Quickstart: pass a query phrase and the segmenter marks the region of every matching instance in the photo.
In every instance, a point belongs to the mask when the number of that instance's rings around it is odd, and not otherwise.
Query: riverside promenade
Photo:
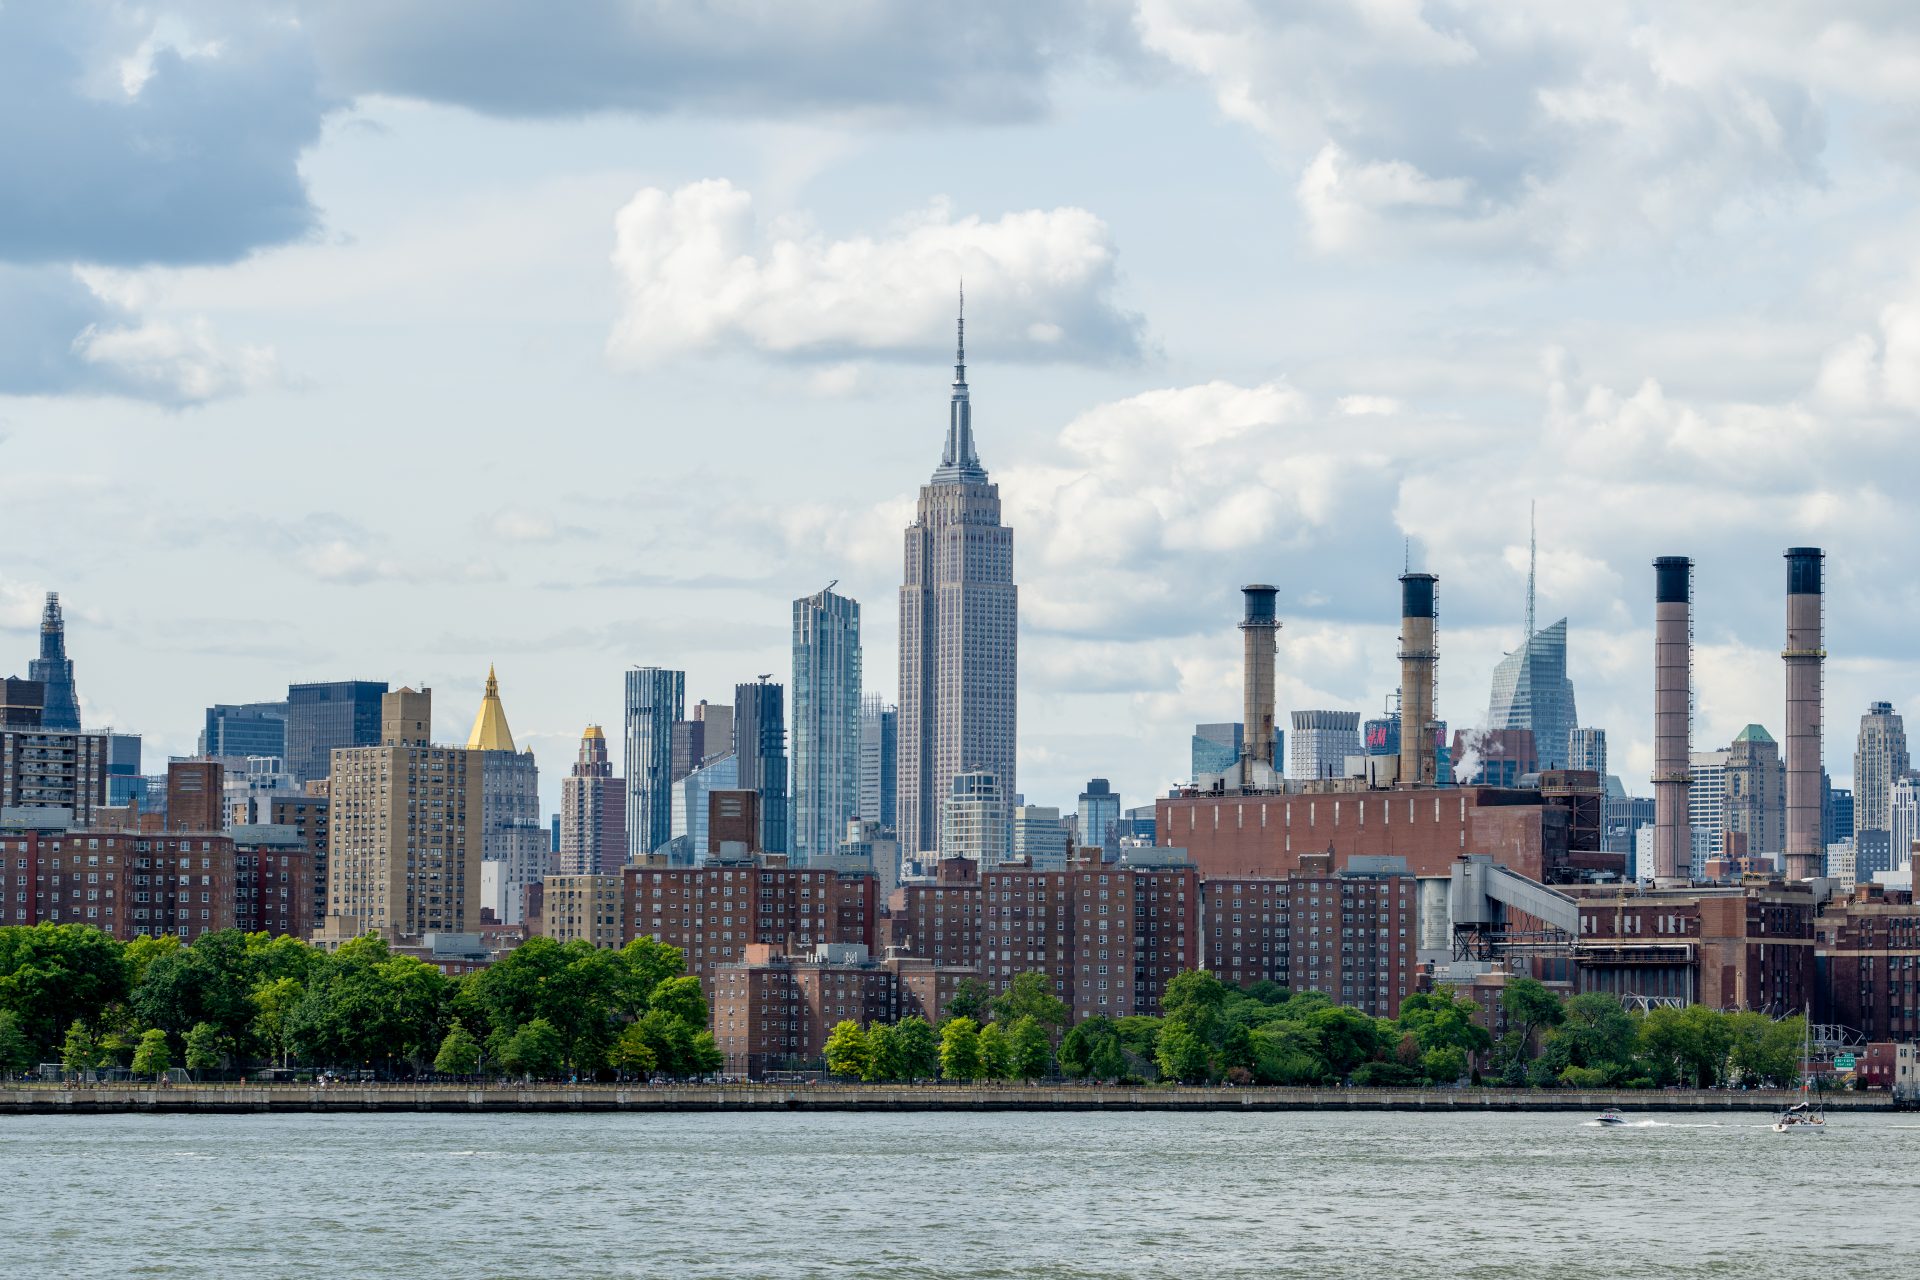
[[[430,1084],[200,1084],[120,1085],[0,1085],[0,1115],[517,1112],[1038,1111],[1280,1111],[1589,1112],[1771,1112],[1799,1098],[1790,1091],[1609,1091],[1458,1089],[1429,1090],[1155,1086],[875,1084],[484,1085]],[[1890,1111],[1896,1106],[1886,1093],[1840,1093],[1823,1098],[1829,1110]]]

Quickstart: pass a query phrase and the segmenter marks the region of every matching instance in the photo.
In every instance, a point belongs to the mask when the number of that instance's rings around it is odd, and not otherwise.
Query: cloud
[[[956,217],[940,203],[879,235],[833,240],[789,220],[762,231],[753,216],[751,195],[724,180],[707,180],[673,190],[643,189],[617,214],[613,261],[625,295],[625,307],[608,344],[614,361],[631,365],[689,352],[742,348],[790,358],[838,362],[855,355],[926,359],[951,348],[956,286],[963,278],[974,306],[968,338],[996,358],[1107,364],[1138,357],[1140,321],[1112,304],[1118,254],[1104,223],[1077,207],[1009,213],[990,223],[976,216]]]
[[[298,29],[239,7],[198,6],[192,26],[130,5],[0,5],[0,145],[0,260],[23,264],[77,262],[115,264],[231,262],[257,248],[296,239],[312,231],[317,219],[298,168],[300,153],[315,141],[328,103],[319,96],[312,54]]]
[[[145,318],[123,307],[74,272],[63,267],[17,267],[0,263],[0,395],[120,395],[177,407],[202,403],[269,384],[278,379],[277,359],[270,348],[223,344],[203,317]]]
[[[1046,109],[1049,87],[1060,69],[1127,48],[1124,11],[1102,0],[979,0],[960,7],[831,0],[796,7],[748,0],[578,0],[562,5],[530,7],[515,0],[466,0],[454,14],[439,0],[313,0],[295,6],[334,90],[344,95],[375,93],[453,104],[498,116],[544,117],[615,111],[649,114],[685,111],[779,118],[813,115],[999,122],[1034,118]]]
[[[1905,7],[1868,1],[1763,5],[1732,25],[1710,7],[1646,6],[1619,0],[1486,6],[1462,0],[1357,5],[1331,0],[1269,6],[1249,0],[1138,0],[1134,24],[1143,45],[1208,85],[1221,112],[1274,142],[1281,163],[1298,166],[1297,198],[1314,246],[1328,252],[1428,252],[1436,249],[1555,260],[1697,236],[1750,205],[1818,188],[1824,182],[1831,119],[1892,122],[1920,103],[1920,32]]]

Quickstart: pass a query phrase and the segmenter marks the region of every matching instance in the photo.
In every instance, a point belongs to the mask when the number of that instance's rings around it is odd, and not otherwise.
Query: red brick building
[[[1888,893],[1879,885],[1862,885],[1850,897],[1833,899],[1816,920],[1815,963],[1819,970],[1821,998],[1815,1020],[1849,1027],[1870,1041],[1920,1041],[1920,912],[1906,892]]]
[[[234,845],[226,836],[31,830],[12,828],[0,832],[0,858],[4,858],[7,884],[4,904],[0,902],[0,924],[77,923],[94,926],[120,939],[171,934],[189,942],[207,932],[234,927]]]
[[[918,1010],[904,1008],[899,974],[884,963],[874,961],[864,946],[821,945],[813,954],[794,956],[770,945],[748,943],[739,962],[720,966],[711,981],[715,1043],[725,1057],[727,1072],[759,1076],[770,1070],[817,1065],[833,1027],[845,1019],[861,1024],[892,1023]]]
[[[1810,889],[1774,883],[1658,890],[1633,887],[1572,889],[1580,904],[1575,983],[1579,991],[1603,990],[1626,996],[1670,998],[1727,1010],[1752,1010],[1783,1016],[1803,1011],[1814,997],[1814,902]]]
[[[290,827],[262,824],[236,826],[228,833],[234,845],[234,924],[244,931],[305,938],[313,927],[311,857],[299,832]]]
[[[326,915],[329,821],[329,800],[324,794],[277,795],[272,798],[269,811],[272,824],[293,828],[299,837],[308,857],[309,901],[306,910],[310,928],[318,927]]]
[[[1227,983],[1242,986],[1264,979],[1296,991],[1320,991],[1335,1000],[1380,1017],[1397,1017],[1401,1001],[1419,988],[1416,881],[1396,859],[1370,868],[1363,859],[1336,873],[1327,854],[1304,854],[1299,868],[1283,878],[1235,877],[1202,881],[1206,967]]]

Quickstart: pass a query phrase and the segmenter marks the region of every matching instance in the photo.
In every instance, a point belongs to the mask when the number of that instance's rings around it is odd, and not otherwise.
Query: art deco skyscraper
[[[860,791],[862,662],[859,603],[828,590],[793,601],[792,790],[791,852],[801,860],[831,855],[846,838],[848,819],[856,815]]]
[[[498,919],[511,925],[522,922],[525,886],[541,881],[554,869],[549,839],[540,819],[537,765],[531,750],[517,751],[499,695],[495,672],[490,666],[483,697],[466,748],[477,756],[482,779],[482,863],[492,863],[495,898],[482,904],[493,908]]]
[[[627,859],[624,782],[613,773],[604,733],[598,725],[586,726],[570,776],[563,779],[559,868],[563,875],[617,874]]]
[[[1001,521],[1000,497],[975,453],[964,359],[964,316],[960,320],[947,435],[941,463],[919,494],[917,518],[905,534],[905,569],[900,601],[900,667],[897,811],[901,850],[910,855],[938,849],[941,808],[952,792],[953,778],[966,771],[992,773],[999,797],[1015,795],[1017,592],[1012,573],[1013,535]]]
[[[64,641],[64,622],[57,592],[47,594],[42,620],[39,658],[29,662],[28,678],[44,685],[40,728],[47,731],[77,732],[81,728],[72,663],[66,656]]]
[[[1903,719],[1888,702],[1878,701],[1871,704],[1867,713],[1861,717],[1854,759],[1853,835],[1858,849],[1866,832],[1887,832],[1890,827],[1891,790],[1893,783],[1908,774],[1911,766]]]

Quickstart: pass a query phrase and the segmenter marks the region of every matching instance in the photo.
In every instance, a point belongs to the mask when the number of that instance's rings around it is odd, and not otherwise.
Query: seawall
[[[1076,1086],[1066,1085],[544,1085],[264,1085],[212,1084],[152,1086],[115,1084],[90,1086],[0,1085],[0,1114],[170,1114],[526,1112],[1024,1111],[1270,1111],[1597,1112],[1611,1107],[1626,1112],[1770,1112],[1798,1097],[1786,1091],[1542,1091],[1487,1089],[1435,1090]],[[1828,1095],[1824,1102],[1831,1111],[1892,1111],[1896,1105],[1886,1093]]]

